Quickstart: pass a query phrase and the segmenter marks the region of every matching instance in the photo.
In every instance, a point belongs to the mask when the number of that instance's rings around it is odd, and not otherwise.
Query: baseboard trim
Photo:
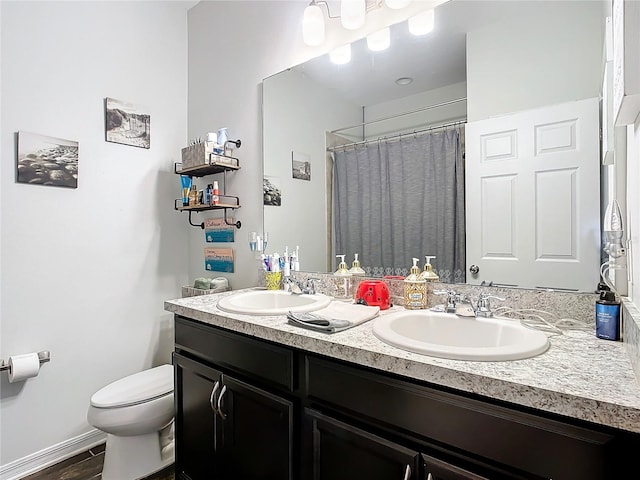
[[[4,465],[0,465],[0,480],[17,480],[55,464],[73,456],[88,450],[106,441],[106,434],[100,430],[94,429],[86,433],[70,439]]]

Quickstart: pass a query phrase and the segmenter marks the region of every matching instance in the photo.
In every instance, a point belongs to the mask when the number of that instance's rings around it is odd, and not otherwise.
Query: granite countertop
[[[624,343],[597,339],[592,331],[567,330],[561,335],[550,336],[550,349],[545,353],[529,359],[500,362],[484,362],[449,360],[412,353],[390,346],[376,338],[372,333],[373,320],[344,331],[330,334],[313,331],[289,325],[285,316],[261,316],[241,315],[224,312],[216,308],[218,299],[243,291],[239,290],[218,294],[197,296],[165,301],[165,310],[202,322],[284,345],[447,387],[623,430],[640,433],[640,386],[637,382]],[[397,306],[380,313],[383,315],[403,308]]]

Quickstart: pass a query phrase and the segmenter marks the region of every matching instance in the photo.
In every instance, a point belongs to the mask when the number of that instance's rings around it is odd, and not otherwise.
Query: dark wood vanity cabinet
[[[360,480],[602,480],[627,478],[622,472],[633,468],[634,452],[640,451],[640,435],[605,428],[477,397],[272,343],[176,315],[174,360],[176,389],[176,477],[183,480]]]
[[[305,410],[303,440],[307,443],[303,450],[302,478],[312,480],[394,479],[411,480],[488,480],[488,477],[481,476],[464,469],[376,435],[313,410]]]
[[[259,370],[269,365],[269,359],[278,358],[283,352],[275,352],[269,345],[265,348],[251,340],[247,341],[241,337],[207,329],[177,320],[176,327],[176,350],[174,354],[176,416],[175,421],[176,456],[175,469],[177,478],[184,480],[259,480],[293,480],[294,416],[294,399],[285,398],[238,378],[228,368],[227,361],[237,358],[237,365],[254,366]],[[202,346],[201,341],[208,345],[199,352],[191,350]]]

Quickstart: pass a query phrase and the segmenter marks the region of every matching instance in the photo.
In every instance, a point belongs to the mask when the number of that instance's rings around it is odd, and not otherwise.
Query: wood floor
[[[84,452],[41,471],[23,478],[23,480],[100,480],[104,457],[104,451],[105,445],[103,444],[85,452]],[[143,480],[174,480],[174,471],[173,466],[171,466]]]

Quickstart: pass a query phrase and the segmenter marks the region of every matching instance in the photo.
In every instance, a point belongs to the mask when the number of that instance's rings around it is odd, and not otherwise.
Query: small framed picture
[[[272,176],[264,176],[263,181],[263,196],[264,200],[263,204],[271,206],[281,206],[282,197],[281,188],[280,178]]]
[[[55,186],[77,188],[78,184],[78,155],[79,147],[78,142],[21,131],[18,134],[17,165],[17,182],[36,185]]]
[[[137,106],[107,97],[105,100],[105,141],[149,149],[150,147],[150,115],[142,112]]]
[[[306,154],[297,152],[292,152],[292,177],[296,179],[311,181],[311,169],[310,156]]]

